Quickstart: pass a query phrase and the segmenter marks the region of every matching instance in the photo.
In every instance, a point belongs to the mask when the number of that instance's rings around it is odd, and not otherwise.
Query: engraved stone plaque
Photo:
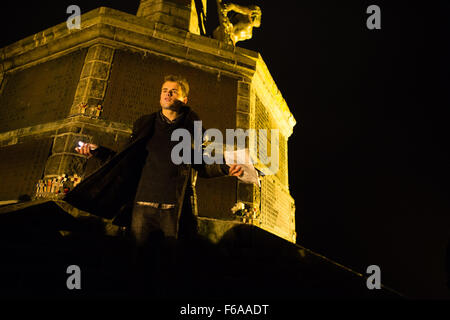
[[[261,192],[261,227],[271,232],[273,232],[286,239],[292,241],[292,236],[295,232],[295,223],[294,202],[288,191],[284,189],[282,185],[270,176],[267,176],[262,179]]]
[[[44,139],[31,139],[27,142],[1,148],[0,151],[0,181],[0,200],[11,200],[16,199],[20,196],[25,194],[33,197],[37,181],[41,179],[50,150],[53,138],[46,138]]]
[[[104,102],[104,110],[102,115],[104,119],[128,124],[132,124],[139,116],[159,110],[160,92],[164,76],[171,74],[183,76],[189,81],[190,89],[188,104],[199,114],[205,128],[213,127],[223,130],[235,127],[235,119],[237,80],[224,76],[219,77],[215,74],[196,68],[187,66],[159,57],[116,50],[112,68]]]
[[[62,57],[39,64],[35,66],[6,75],[0,97],[0,132],[2,132],[49,122],[65,118],[69,112],[74,96],[79,79],[85,56],[87,50],[83,49],[66,55]]]
[[[261,100],[256,97],[256,106],[255,125],[256,129],[267,129],[267,150],[261,150],[270,157],[271,143],[271,136],[270,129],[276,129],[277,127],[276,123],[272,116],[262,103]],[[285,186],[289,185],[288,184],[288,177],[287,172],[288,168],[287,161],[287,141],[285,137],[279,132],[279,168],[276,175]],[[259,143],[258,145],[258,155],[259,153]]]

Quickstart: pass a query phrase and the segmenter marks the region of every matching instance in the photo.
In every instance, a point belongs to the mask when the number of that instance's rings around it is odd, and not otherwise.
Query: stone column
[[[237,86],[236,122],[236,128],[241,128],[244,130],[255,128],[255,118],[254,99],[252,99],[252,90],[250,81],[242,80],[244,81],[238,81]],[[255,185],[242,183],[238,180],[237,187],[237,201],[243,203],[250,208],[256,207],[259,210],[249,218],[246,218],[246,223],[257,225],[259,225],[259,219],[255,216],[259,216],[260,198],[260,189]],[[251,131],[249,133],[249,143],[245,146],[249,148],[251,155],[256,161],[257,157],[255,142],[255,138],[253,135],[257,132]]]
[[[175,27],[192,33],[205,35],[205,27],[204,22],[206,19],[206,0],[141,0],[137,13],[137,17],[143,17],[148,20]]]
[[[86,165],[86,158],[78,154],[74,149],[77,145],[78,141],[89,141],[91,137],[80,134],[81,128],[75,126],[65,128],[60,131],[69,131],[55,135],[51,152],[52,152],[46,163],[43,180],[44,185],[52,185],[52,187],[45,190],[41,193],[36,195],[36,197],[55,198],[64,193],[64,188],[72,189],[76,184],[80,182]],[[61,187],[57,184],[61,182]]]
[[[52,184],[51,190],[48,188],[37,197],[53,198],[58,196],[54,191],[59,189],[70,188],[79,183],[84,173],[86,165],[86,158],[80,155],[74,150],[79,141],[92,142],[93,138],[92,131],[86,135],[83,125],[76,121],[76,116],[86,117],[84,121],[91,122],[98,122],[102,109],[102,103],[107,88],[107,84],[111,68],[114,51],[114,49],[97,43],[88,49],[70,112],[68,117],[75,120],[74,122],[70,121],[55,134],[51,154],[47,160],[43,180],[37,183],[43,182],[46,186]],[[61,179],[65,179],[63,188],[53,186],[59,183]],[[61,195],[61,189],[58,195]]]
[[[250,96],[250,83],[245,81],[238,81],[237,96],[236,120],[236,127],[246,129],[251,127],[251,123]]]
[[[105,94],[113,57],[115,49],[99,44],[90,47],[86,56],[83,68],[81,74],[70,113],[70,115],[83,114],[97,116],[96,108],[101,105]]]

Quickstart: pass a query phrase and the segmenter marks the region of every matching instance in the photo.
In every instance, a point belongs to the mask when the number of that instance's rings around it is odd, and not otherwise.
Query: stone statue
[[[234,45],[239,41],[247,40],[252,38],[253,27],[260,27],[261,21],[261,10],[257,5],[247,6],[243,6],[232,3],[223,4],[222,0],[217,0],[217,3],[220,25],[213,33],[214,38],[228,43]]]

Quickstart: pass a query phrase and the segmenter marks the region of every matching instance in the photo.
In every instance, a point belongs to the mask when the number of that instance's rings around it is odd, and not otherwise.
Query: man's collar
[[[181,111],[177,113],[177,117],[173,120],[170,119],[163,114],[162,110],[160,110],[159,113],[162,120],[168,124],[173,124],[177,122],[184,113],[184,111],[183,110],[179,110]]]

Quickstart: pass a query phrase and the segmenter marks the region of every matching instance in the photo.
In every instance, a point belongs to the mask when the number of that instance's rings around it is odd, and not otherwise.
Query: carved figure
[[[247,40],[252,38],[253,27],[260,27],[261,21],[261,10],[257,5],[247,6],[243,6],[232,3],[222,3],[222,0],[217,0],[217,3],[220,25],[214,32],[214,38],[221,40],[234,45],[239,41]]]

